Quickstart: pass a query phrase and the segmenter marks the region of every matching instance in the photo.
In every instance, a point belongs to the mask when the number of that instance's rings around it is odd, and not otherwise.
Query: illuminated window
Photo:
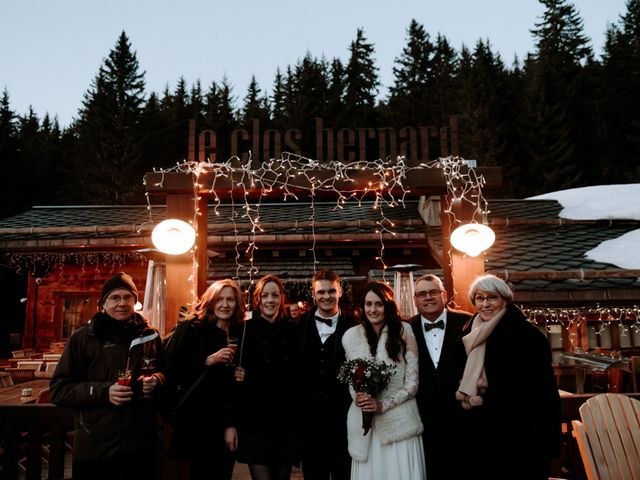
[[[98,299],[90,297],[67,297],[62,299],[63,310],[62,315],[62,338],[68,338],[79,327],[87,323],[90,318],[97,312],[97,307]]]

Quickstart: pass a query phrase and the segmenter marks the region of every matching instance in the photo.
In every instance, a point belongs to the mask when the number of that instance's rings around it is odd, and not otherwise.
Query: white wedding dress
[[[366,461],[352,460],[351,480],[422,480],[426,478],[424,453],[421,435],[417,434],[405,439],[383,444],[381,435],[376,428],[376,421],[374,416],[373,427],[368,435],[370,439]],[[405,402],[414,402],[418,386],[418,354],[416,341],[411,328],[403,323],[403,338],[407,345],[406,359],[394,363],[388,356],[385,349],[386,335],[386,326],[378,342],[376,358],[396,366],[396,373],[392,376],[389,386],[380,397],[384,413]],[[364,333],[364,328],[360,325],[352,328],[361,330],[351,334],[346,333],[343,342],[347,359],[362,358],[372,358]],[[416,413],[416,418],[406,418],[407,422],[421,422]],[[352,396],[355,400],[355,391],[350,387]],[[397,428],[404,428],[399,424]],[[417,412],[417,406],[413,409]]]

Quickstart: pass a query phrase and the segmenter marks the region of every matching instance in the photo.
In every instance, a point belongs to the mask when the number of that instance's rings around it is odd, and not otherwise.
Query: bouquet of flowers
[[[356,392],[363,392],[375,397],[385,390],[389,384],[392,376],[395,372],[396,367],[374,358],[355,358],[357,359],[348,360],[342,365],[338,374],[338,380],[342,383],[351,385]],[[364,436],[367,434],[371,427],[374,413],[362,411]]]

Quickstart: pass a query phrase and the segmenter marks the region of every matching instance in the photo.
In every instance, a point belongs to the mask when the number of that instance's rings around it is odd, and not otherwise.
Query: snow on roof
[[[640,220],[640,184],[620,184],[618,185],[606,185],[577,188],[553,192],[528,198],[532,200],[556,200],[562,205],[563,209],[560,213],[560,217],[569,219],[592,220]],[[640,269],[640,229],[627,233],[616,239],[605,241],[595,248],[585,253],[586,257],[595,261],[612,264],[624,269]]]

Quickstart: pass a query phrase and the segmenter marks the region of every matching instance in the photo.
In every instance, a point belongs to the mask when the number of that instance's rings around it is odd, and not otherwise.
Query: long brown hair
[[[271,282],[276,284],[281,296],[281,300],[276,317],[276,321],[284,317],[286,310],[286,298],[284,285],[278,277],[274,275],[266,275],[257,282],[253,295],[253,310],[260,312],[260,306],[262,293],[266,285]]]
[[[216,303],[220,297],[222,290],[226,287],[232,288],[236,304],[235,311],[230,323],[242,323],[245,312],[245,305],[241,291],[238,285],[234,280],[228,279],[214,281],[202,295],[194,307],[194,312],[198,319],[216,322],[217,320],[214,313],[214,308]]]
[[[387,328],[387,337],[385,348],[389,358],[395,361],[400,361],[400,356],[404,356],[406,352],[406,343],[402,337],[402,328],[403,330],[401,315],[397,305],[394,300],[393,291],[389,286],[382,282],[376,281],[371,281],[366,287],[362,295],[361,306],[361,320],[365,330],[367,340],[371,354],[375,356],[378,340],[378,336],[366,316],[365,309],[365,298],[368,292],[372,292],[380,298],[384,307],[384,317]]]

